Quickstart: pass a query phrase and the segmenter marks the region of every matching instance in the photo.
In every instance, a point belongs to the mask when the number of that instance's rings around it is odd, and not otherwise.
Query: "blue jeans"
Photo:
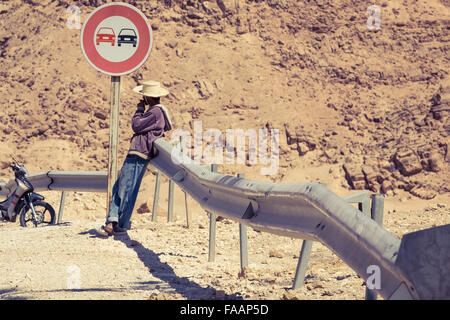
[[[148,162],[148,160],[143,159],[135,155],[128,155],[125,160],[122,167],[118,178],[113,187],[112,197],[106,221],[106,223],[113,222],[117,222],[119,227],[123,228],[127,228],[134,208],[139,190]]]

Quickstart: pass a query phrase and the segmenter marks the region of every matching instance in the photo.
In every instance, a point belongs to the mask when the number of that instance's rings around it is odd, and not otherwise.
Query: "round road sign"
[[[129,4],[118,2],[103,5],[96,9],[89,15],[82,28],[81,33],[81,46],[83,53],[90,65],[100,72],[113,76],[121,76],[132,72],[139,68],[149,57],[152,47],[153,37],[151,27],[146,16],[141,11]]]

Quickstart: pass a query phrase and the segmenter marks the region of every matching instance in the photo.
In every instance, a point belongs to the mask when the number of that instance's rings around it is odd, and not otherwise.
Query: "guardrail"
[[[159,154],[149,162],[195,200],[210,214],[210,219],[215,222],[215,215],[223,216],[260,231],[312,241],[319,241],[330,249],[353,269],[361,277],[366,280],[372,275],[368,272],[375,266],[379,273],[379,285],[375,290],[386,299],[449,299],[450,281],[446,272],[450,269],[450,225],[441,226],[405,235],[401,241],[386,230],[378,223],[347,202],[359,202],[367,212],[367,201],[357,201],[351,197],[343,200],[320,183],[278,183],[260,182],[213,172],[209,167],[186,162],[176,163],[172,161],[172,156],[186,160],[183,154],[163,139],[158,139],[154,144]],[[64,172],[50,171],[46,173],[28,176],[37,190],[57,190],[64,191],[61,200],[62,205],[65,190],[80,191],[107,192],[107,172]],[[245,236],[244,228],[240,235]],[[212,230],[210,224],[210,240]]]
[[[386,298],[390,297],[401,287],[414,288],[411,282],[395,266],[396,256],[401,242],[371,219],[330,191],[322,183],[279,183],[259,182],[212,172],[207,168],[191,163],[165,140],[159,139],[156,143],[159,154],[150,163],[165,174],[186,191],[208,212],[229,218],[258,230],[284,236],[322,242],[342,259],[364,279],[368,279],[367,268],[373,265],[379,266],[381,276],[379,293]],[[412,288],[413,293],[405,295],[402,298],[412,298],[415,293]],[[172,156],[180,160],[179,165],[172,161]]]

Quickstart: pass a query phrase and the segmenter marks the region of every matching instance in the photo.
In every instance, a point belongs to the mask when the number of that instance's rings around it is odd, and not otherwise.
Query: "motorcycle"
[[[18,215],[19,216],[20,224],[23,228],[32,225],[35,227],[51,224],[55,224],[55,211],[51,205],[43,200],[45,199],[43,196],[34,192],[34,188],[30,181],[25,177],[29,174],[27,170],[23,165],[19,165],[14,158],[14,163],[9,167],[13,170],[15,178],[15,183],[11,187],[3,183],[3,187],[11,190],[15,188],[13,192],[9,192],[7,199],[0,203],[1,220],[15,222]],[[2,186],[0,184],[0,191],[2,190]]]

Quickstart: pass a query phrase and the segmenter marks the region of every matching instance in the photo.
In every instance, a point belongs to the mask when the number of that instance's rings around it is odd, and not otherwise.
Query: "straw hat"
[[[160,82],[154,81],[147,81],[142,83],[144,84],[139,86],[138,86],[133,89],[133,91],[139,94],[150,97],[160,97],[165,96],[169,94],[168,90],[162,87],[161,88]]]

